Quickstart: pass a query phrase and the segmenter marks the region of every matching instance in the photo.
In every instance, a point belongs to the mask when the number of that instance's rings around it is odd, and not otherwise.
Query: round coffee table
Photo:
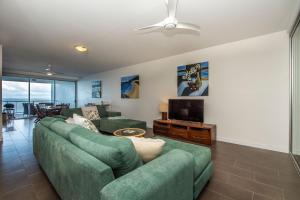
[[[131,136],[138,137],[143,137],[145,135],[146,131],[142,129],[136,128],[123,128],[125,129],[120,129],[113,132],[113,135],[121,137],[127,137]]]

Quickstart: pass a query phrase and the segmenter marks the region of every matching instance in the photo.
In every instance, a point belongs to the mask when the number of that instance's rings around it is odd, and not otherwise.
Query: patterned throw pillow
[[[90,120],[83,117],[79,115],[75,114],[73,114],[73,119],[75,123],[76,124],[81,126],[94,132],[99,133],[98,129],[96,127]]]
[[[86,107],[82,107],[81,109],[84,117],[90,120],[96,120],[100,119],[100,118],[97,107],[95,106],[90,106]]]

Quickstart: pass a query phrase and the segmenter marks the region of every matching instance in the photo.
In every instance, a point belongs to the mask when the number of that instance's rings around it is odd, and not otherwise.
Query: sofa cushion
[[[82,107],[81,109],[84,117],[90,120],[96,120],[100,119],[100,117],[96,106],[88,106],[86,107]]]
[[[140,137],[126,137],[128,138],[132,141],[137,152],[140,156],[144,162],[148,162],[156,158],[162,152],[165,141],[160,139],[156,139]]]
[[[89,119],[85,118],[82,116],[75,114],[73,114],[73,117],[74,123],[87,129],[93,131],[91,132],[99,133],[98,129],[97,128]]]
[[[105,106],[101,105],[97,105],[96,108],[97,106],[98,112],[101,118],[109,116],[108,115],[108,114]]]
[[[64,119],[60,118],[50,117],[47,117],[43,118],[41,121],[40,119],[40,123],[48,128],[49,128],[49,126],[53,123],[57,121],[64,121]]]
[[[69,117],[65,120],[66,123],[71,124],[75,124],[75,120],[73,118]]]
[[[104,200],[193,200],[193,159],[191,154],[187,152],[176,149],[158,158],[119,178],[105,186],[100,192],[101,195],[99,199]]]
[[[107,133],[112,133],[117,130],[119,129],[126,128],[140,128],[146,130],[146,123],[145,121],[141,121],[129,119],[114,119],[102,118],[100,121],[100,128],[99,126],[100,131],[109,132]]]
[[[95,125],[98,130],[99,130],[100,124],[100,119],[96,120],[91,120],[94,125]]]
[[[114,176],[110,167],[98,159],[79,148],[55,133],[41,124],[37,124],[33,132],[34,150],[35,155],[38,161],[60,197],[54,199],[77,200],[99,200],[99,195],[97,195],[103,187],[114,180]],[[19,199],[31,199],[33,198],[20,197]]]
[[[83,116],[83,114],[81,108],[72,108],[70,109],[66,109],[61,112],[61,115],[68,117],[73,117],[73,115],[74,113],[79,115],[82,116]]]
[[[75,124],[69,124],[62,121],[56,121],[50,125],[49,128],[50,129],[57,134],[65,138],[65,139],[69,139],[69,134],[71,130],[79,126]]]
[[[194,178],[197,178],[207,166],[211,161],[211,150],[207,147],[196,145],[175,140],[166,138],[166,137],[157,136],[154,138],[158,138],[163,140],[167,143],[164,146],[162,154],[164,154],[174,149],[180,149],[186,151],[190,153],[194,156],[194,160],[195,164],[194,169]]]
[[[96,120],[91,120],[91,121],[95,126],[98,130],[100,126],[100,119]],[[69,124],[76,124],[73,118],[72,117],[68,117],[70,118],[65,119],[65,122]]]
[[[107,111],[107,117],[114,117],[121,116],[121,112],[111,111]]]
[[[116,177],[119,177],[133,170],[142,165],[142,161],[136,151],[132,143],[129,139],[125,138],[121,138],[103,135],[101,134],[93,134],[88,130],[81,127],[77,127],[71,131],[69,135],[70,137],[70,141],[77,146],[83,150],[94,156],[111,167],[113,170]]]

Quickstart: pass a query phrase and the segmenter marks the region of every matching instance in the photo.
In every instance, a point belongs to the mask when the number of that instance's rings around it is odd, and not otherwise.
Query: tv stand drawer
[[[190,127],[189,132],[190,137],[195,138],[200,138],[205,139],[210,138],[210,134],[209,130],[205,129],[199,129],[191,128]]]
[[[202,143],[207,145],[211,145],[211,136],[209,130],[203,129],[199,129],[195,130],[190,130],[189,132],[189,136],[192,141],[194,141]]]
[[[211,124],[199,123],[193,123],[185,121],[160,120],[154,120],[153,127],[153,132],[156,134],[164,135],[170,137],[187,140],[201,144],[207,145],[211,145],[215,143],[216,133],[216,125]]]
[[[170,132],[169,131],[170,135],[171,135],[179,137],[186,138],[188,137],[187,127],[186,126],[176,125],[171,125]]]

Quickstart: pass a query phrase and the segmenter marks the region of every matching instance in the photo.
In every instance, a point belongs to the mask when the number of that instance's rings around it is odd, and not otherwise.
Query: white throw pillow
[[[75,124],[79,125],[94,132],[99,133],[99,132],[95,125],[89,120],[79,115],[75,114],[73,114],[73,119]]]
[[[65,122],[69,124],[75,124],[75,122],[73,118],[70,117],[66,119]]]
[[[86,107],[83,107],[81,108],[83,115],[86,119],[92,120],[96,120],[100,119],[100,114],[99,116],[98,110],[96,106],[90,106]]]
[[[144,162],[148,162],[152,160],[158,156],[162,151],[165,144],[165,141],[160,139],[145,138],[133,137],[126,137],[128,138],[132,141],[137,152],[141,157]]]

